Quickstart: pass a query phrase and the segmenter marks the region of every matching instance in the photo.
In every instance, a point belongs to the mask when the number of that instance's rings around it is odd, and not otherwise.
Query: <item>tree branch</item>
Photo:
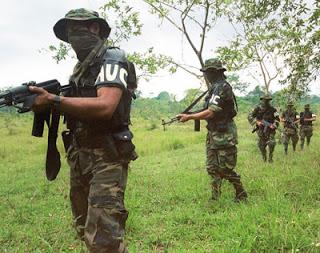
[[[204,47],[204,43],[206,34],[206,30],[208,23],[207,25],[209,12],[210,5],[208,1],[209,0],[206,0],[206,11],[205,16],[204,23],[203,27],[202,32],[201,44],[199,52],[200,56],[203,56],[202,55],[203,49]],[[204,65],[202,57],[201,57],[200,62],[201,62],[201,66],[203,66]]]
[[[154,4],[147,2],[149,1],[143,0],[144,2],[150,6],[164,18],[169,22],[177,29],[181,32],[184,33],[183,29],[175,23],[175,21],[168,16],[164,13],[163,13],[161,9],[160,9],[156,6]]]
[[[185,13],[181,14],[181,20],[183,29],[183,33],[184,33],[190,45],[197,56],[201,64],[201,66],[203,66],[203,62],[199,53],[199,52],[192,41],[188,32],[187,31],[185,23],[185,20],[186,16],[192,7],[193,6],[193,2],[184,12]]]

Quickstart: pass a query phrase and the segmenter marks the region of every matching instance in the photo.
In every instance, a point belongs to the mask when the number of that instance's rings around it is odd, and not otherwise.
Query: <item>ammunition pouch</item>
[[[70,143],[74,143],[75,146],[79,147],[90,148],[94,149],[95,148],[100,148],[105,149],[108,156],[113,160],[123,159],[124,160],[134,160],[138,157],[135,152],[135,146],[132,142],[133,134],[127,128],[126,130],[114,133],[108,133],[100,134],[92,136],[76,136],[76,134],[73,138],[71,133],[65,134],[66,140],[66,144],[68,144],[69,136],[71,140]]]
[[[135,146],[132,142],[133,135],[129,129],[123,131],[115,133],[112,134],[119,157],[122,158],[130,160],[134,160],[137,159],[137,156],[135,152],[134,153],[135,147]]]

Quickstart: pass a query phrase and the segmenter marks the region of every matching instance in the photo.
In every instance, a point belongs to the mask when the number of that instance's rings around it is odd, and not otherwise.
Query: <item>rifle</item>
[[[287,126],[292,128],[296,130],[297,130],[297,126],[295,122],[296,121],[294,121],[290,118],[289,117],[285,119],[285,121]]]
[[[194,113],[201,112],[203,109],[193,112],[189,111],[209,92],[209,90],[207,90],[204,92],[189,105],[186,109],[181,112],[181,114],[190,114]],[[162,120],[162,124],[165,132],[165,125],[169,125],[175,122],[179,121],[180,117],[178,116],[176,116],[166,121],[163,118]],[[199,120],[195,120],[195,131],[199,131],[200,129],[200,122]]]
[[[263,125],[263,133],[266,134],[268,130],[269,129],[270,129],[272,125],[275,126],[274,124],[267,121],[263,119],[262,121]],[[257,132],[255,131],[259,130],[260,127],[257,125],[256,126],[252,131],[252,133]]]
[[[49,181],[54,180],[59,172],[61,165],[60,154],[56,147],[57,133],[59,124],[60,116],[60,112],[53,108],[49,108],[43,112],[34,114],[33,124],[32,131],[32,136],[39,137],[43,136],[44,127],[45,121],[49,129],[48,138],[48,143],[46,159],[46,176]],[[51,93],[58,95],[61,93],[65,93],[71,89],[71,85],[61,86],[57,80],[53,79],[41,83],[31,82],[24,83],[21,85],[7,90],[0,94],[0,108],[8,106],[14,107],[18,109],[18,113],[25,113],[30,111],[33,104],[37,95],[29,91],[29,86],[33,86],[40,87]]]

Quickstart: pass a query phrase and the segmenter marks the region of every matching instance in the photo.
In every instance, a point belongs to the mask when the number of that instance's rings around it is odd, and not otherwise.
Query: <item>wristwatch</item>
[[[61,99],[60,96],[56,95],[55,95],[53,99],[53,108],[57,110],[60,110]]]

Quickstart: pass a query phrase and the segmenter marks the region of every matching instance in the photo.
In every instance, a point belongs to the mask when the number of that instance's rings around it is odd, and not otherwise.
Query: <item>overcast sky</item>
[[[52,29],[54,24],[61,18],[71,9],[83,7],[97,10],[106,1],[100,0],[57,0],[53,1],[35,0],[12,0],[8,1],[2,1],[1,6],[3,11],[1,15],[0,24],[1,37],[0,44],[1,59],[0,62],[0,87],[10,86],[14,86],[27,81],[35,81],[39,82],[55,78],[59,80],[62,84],[66,84],[76,61],[75,59],[69,59],[58,64],[51,58],[51,54],[43,51],[51,44],[57,45],[59,41],[55,36]],[[130,5],[139,8],[141,18],[143,25],[143,35],[130,41],[121,47],[128,52],[139,51],[143,52],[145,48],[154,47],[156,52],[163,53],[181,61],[185,61],[191,64],[198,62],[195,56],[186,43],[173,27],[165,24],[159,27],[157,19],[149,14],[145,5],[138,0],[130,0]],[[199,81],[182,71],[178,71],[178,73],[171,75],[164,73],[160,73],[161,77],[151,79],[150,82],[140,81],[139,88],[145,96],[157,95],[161,91],[165,90],[176,95],[181,98],[186,89],[200,87]],[[232,29],[224,21],[217,24],[214,32],[208,37],[205,58],[214,57],[214,51],[217,47],[222,45],[232,38]],[[320,89],[314,85],[312,88],[313,93],[320,94]],[[109,20],[110,25],[112,26],[113,20]]]

